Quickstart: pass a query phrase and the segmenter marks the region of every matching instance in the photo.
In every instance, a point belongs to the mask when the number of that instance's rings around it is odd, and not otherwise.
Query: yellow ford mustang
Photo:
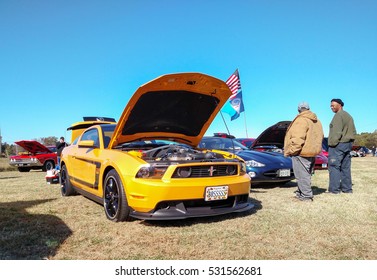
[[[63,197],[78,193],[103,204],[107,219],[118,222],[131,218],[164,220],[216,215],[234,212],[249,211],[253,206],[249,200],[250,177],[246,174],[245,164],[238,158],[224,152],[196,148],[215,116],[232,93],[223,81],[204,74],[196,73],[183,73],[162,76],[140,87],[131,98],[118,123],[105,121],[93,122],[90,127],[80,124],[69,129],[82,132],[71,145],[63,150],[61,158],[61,189]]]

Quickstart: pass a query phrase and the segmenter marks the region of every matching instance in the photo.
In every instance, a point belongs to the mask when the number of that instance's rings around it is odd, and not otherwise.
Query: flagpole
[[[246,138],[250,138],[248,136],[247,126],[246,121],[246,111],[244,110],[243,114],[244,112],[244,118],[245,128],[246,134]]]
[[[227,131],[227,134],[230,135],[231,135],[230,131],[224,117],[222,112],[220,110],[220,114],[222,118],[224,124]]]
[[[248,134],[246,120],[246,114],[245,107],[243,112],[244,114],[244,122],[245,126],[246,138],[248,138]],[[239,72],[237,67],[236,72],[237,70],[239,80],[240,86],[241,87],[240,77]]]

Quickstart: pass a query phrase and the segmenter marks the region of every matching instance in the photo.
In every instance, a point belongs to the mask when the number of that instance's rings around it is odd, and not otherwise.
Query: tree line
[[[365,133],[357,134],[356,137],[354,144],[355,145],[360,146],[364,146],[368,148],[368,149],[372,149],[373,147],[377,147],[377,130],[376,130],[372,133]]]

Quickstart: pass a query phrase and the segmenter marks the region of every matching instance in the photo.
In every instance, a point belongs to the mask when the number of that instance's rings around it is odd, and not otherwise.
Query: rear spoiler
[[[102,121],[111,122],[115,122],[117,121],[113,118],[105,117],[83,117],[83,120],[86,121]]]
[[[114,118],[100,117],[83,117],[84,121],[75,123],[66,129],[68,130],[72,130],[71,141],[71,143],[86,129],[94,125],[103,124],[115,124],[116,122]]]

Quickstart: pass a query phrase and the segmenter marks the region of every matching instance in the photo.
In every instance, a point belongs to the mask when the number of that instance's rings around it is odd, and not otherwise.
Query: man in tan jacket
[[[315,162],[315,157],[322,151],[322,142],[324,135],[322,125],[315,113],[311,112],[308,102],[301,102],[298,106],[298,111],[299,113],[289,126],[286,133],[284,143],[284,155],[287,156],[292,157],[293,170],[297,181],[298,187],[296,191],[296,198],[302,201],[313,201],[313,194],[311,186],[311,174],[312,174]]]

